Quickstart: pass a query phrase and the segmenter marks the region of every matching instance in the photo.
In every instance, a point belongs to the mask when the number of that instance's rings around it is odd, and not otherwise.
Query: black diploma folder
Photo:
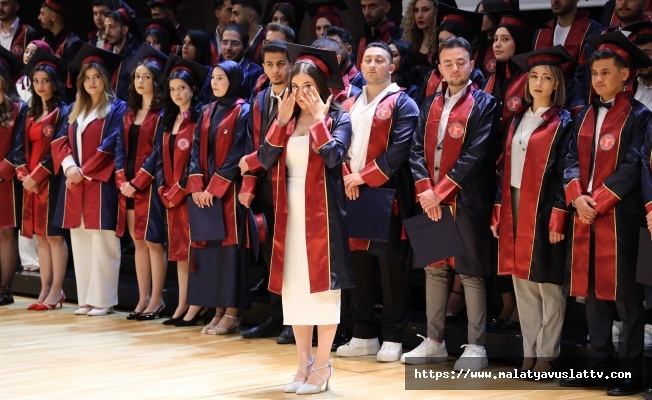
[[[652,238],[649,230],[645,228],[640,229],[638,258],[636,276],[636,282],[643,284],[652,286]]]
[[[201,208],[195,204],[190,195],[187,202],[191,241],[195,242],[200,241],[215,241],[224,239],[226,236],[223,215],[222,202],[220,198],[214,197],[212,206]]]
[[[405,220],[403,222],[405,228],[415,255],[416,261],[415,267],[424,267],[432,263],[463,254],[465,253],[465,249],[449,206],[442,206],[442,217],[438,222],[433,221],[424,213]]]
[[[346,209],[349,238],[371,240],[385,242],[389,242],[389,229],[395,193],[395,189],[381,188],[373,188],[366,186],[360,186],[359,197],[355,200],[346,199]]]

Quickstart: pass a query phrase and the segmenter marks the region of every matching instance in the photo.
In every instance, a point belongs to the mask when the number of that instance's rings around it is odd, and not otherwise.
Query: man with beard
[[[214,31],[210,32],[209,31],[211,47],[211,65],[215,65],[219,60],[222,53],[220,44],[221,40],[221,36],[224,29],[230,22],[232,13],[232,7],[231,0],[214,0],[215,15],[218,23]]]
[[[609,0],[605,3],[601,20],[601,26],[610,26],[616,24],[620,22],[617,12],[617,8],[616,4],[617,0]],[[652,3],[647,5],[645,13],[645,19],[648,20],[652,19]]]
[[[153,19],[157,19],[168,18],[172,20],[178,35],[181,41],[183,41],[185,34],[185,29],[183,29],[178,21],[177,14],[177,9],[179,6],[179,0],[148,0],[147,5],[150,9],[151,15]]]
[[[264,266],[263,281],[256,286],[266,291],[273,243],[274,215],[271,180],[267,172],[258,161],[257,152],[272,122],[276,119],[279,102],[288,85],[288,79],[291,65],[285,43],[278,41],[272,41],[263,46],[261,53],[265,73],[271,85],[264,89],[253,98],[250,115],[246,155],[240,161],[239,166],[244,177],[238,200],[246,207],[251,207],[254,213],[263,213],[266,219],[267,227],[266,241],[261,246]],[[294,334],[291,326],[283,326],[283,313],[281,296],[270,292],[270,316],[262,323],[252,328],[242,332],[242,337],[248,339],[270,337],[277,337],[277,344],[294,344]]]
[[[240,64],[245,78],[243,98],[248,99],[254,92],[256,82],[263,73],[263,69],[257,64],[253,62],[246,54],[249,46],[249,37],[247,31],[238,24],[232,23],[225,28],[222,34],[221,46],[222,50],[222,59],[235,61]]]
[[[104,22],[105,26],[105,37],[107,42],[110,46],[109,51],[124,56],[123,60],[116,79],[112,83],[116,96],[123,101],[127,101],[129,95],[128,90],[131,80],[131,71],[124,67],[131,64],[132,57],[137,50],[139,45],[132,34],[132,29],[135,16],[135,12],[126,3],[122,2],[122,7],[115,11],[111,11],[106,14]]]
[[[71,7],[65,0],[46,0],[41,5],[40,12],[38,19],[46,33],[42,39],[51,47],[56,56],[70,64],[78,51],[81,48],[82,42],[76,34],[67,29],[65,17]]]
[[[260,20],[262,12],[262,6],[258,0],[232,0],[233,7],[232,11],[231,22],[235,23],[242,27],[247,33],[247,35],[250,40],[247,44],[247,54],[250,60],[256,63],[260,63],[260,55],[265,37],[265,29],[260,24]]]
[[[110,46],[106,40],[105,35],[104,20],[107,13],[113,10],[113,5],[111,0],[93,0],[92,7],[94,25],[97,29],[88,33],[88,43],[99,48],[106,50],[108,50]]]
[[[401,39],[402,35],[402,29],[386,18],[391,6],[390,0],[360,0],[361,9],[365,19],[364,34],[359,37],[356,42],[355,49],[356,66],[359,70],[362,60],[362,56],[368,44],[377,41],[381,41],[388,44],[391,39]]]
[[[0,45],[21,59],[27,45],[33,40],[38,39],[38,34],[35,29],[21,21],[17,14],[20,7],[18,0],[0,1],[0,23],[2,28],[0,31]]]
[[[351,59],[352,45],[351,47],[352,39],[351,33],[341,27],[333,26],[327,30],[326,37],[335,41],[339,44],[341,52],[340,68],[342,75],[346,77],[352,86],[355,86],[361,89],[366,83],[361,73]]]
[[[574,74],[577,67],[577,61],[584,46],[584,39],[599,34],[601,30],[600,25],[595,21],[589,18],[589,13],[585,10],[578,10],[577,7],[579,0],[551,0],[551,8],[553,15],[553,19],[546,24],[548,28],[539,30],[535,35],[534,44],[534,50],[539,50],[544,49],[558,45],[562,45],[575,61],[570,62],[562,65],[562,70],[566,87],[566,93],[572,93],[572,86]]]

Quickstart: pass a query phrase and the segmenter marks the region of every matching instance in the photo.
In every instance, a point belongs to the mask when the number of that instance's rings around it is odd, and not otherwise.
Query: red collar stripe
[[[633,59],[626,51],[619,47],[613,44],[609,43],[602,43],[598,48],[598,50],[607,50],[611,51],[615,53],[626,63],[629,69],[633,64]]]
[[[330,71],[327,65],[327,64],[317,57],[316,57],[312,55],[303,55],[299,57],[298,57],[296,61],[296,62],[309,61],[311,62],[325,74],[327,79],[330,75]]]

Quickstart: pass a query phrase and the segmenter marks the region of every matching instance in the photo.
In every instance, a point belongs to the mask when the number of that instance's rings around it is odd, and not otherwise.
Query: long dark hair
[[[128,89],[129,97],[127,103],[128,107],[133,110],[138,110],[142,108],[142,96],[138,94],[134,85],[136,69],[140,66],[146,67],[152,76],[153,90],[154,93],[152,102],[149,109],[153,111],[160,110],[163,106],[163,89],[160,84],[162,71],[158,64],[150,60],[140,60],[134,69],[131,74],[131,82]]]
[[[161,47],[161,53],[168,55],[171,51],[171,47],[170,40],[168,32],[155,27],[148,29],[144,32],[143,42],[149,36],[153,37],[160,43]]]
[[[11,113],[14,101],[19,101],[19,97],[13,80],[5,68],[0,68],[0,78],[2,81],[4,101],[0,102],[0,126],[6,127],[10,126],[13,122],[11,118]]]
[[[331,94],[326,75],[313,63],[309,61],[301,61],[295,63],[291,69],[289,78],[290,86],[290,91],[292,87],[291,83],[293,78],[297,75],[302,73],[307,75],[315,81],[316,87],[322,101],[325,103]],[[330,111],[342,110],[341,105],[333,100],[329,110]]]
[[[36,72],[42,71],[46,73],[53,87],[53,97],[47,102],[51,111],[54,107],[49,105],[54,105],[57,107],[61,106],[63,102],[65,87],[57,71],[56,71],[50,66],[46,64],[42,64],[36,66],[29,75],[29,81],[34,82],[33,78]],[[29,90],[33,97],[32,104],[28,112],[28,117],[39,117],[43,112],[43,103],[41,98],[35,90],[35,86],[33,83]]]
[[[186,34],[190,39],[196,50],[196,56],[195,60],[190,60],[203,65],[209,65],[211,53],[210,38],[205,32],[197,30],[189,29]]]
[[[170,74],[166,81],[165,89],[167,90],[163,101],[164,117],[163,123],[166,131],[172,131],[176,117],[180,111],[180,108],[175,104],[170,95],[169,86],[170,81],[174,79],[180,79],[190,86],[193,91],[190,108],[191,113],[190,118],[192,122],[197,122],[200,115],[202,106],[200,96],[201,87],[197,83],[194,77],[188,72],[184,70],[177,70]]]
[[[409,89],[410,86],[419,81],[419,73],[416,67],[415,54],[413,47],[406,41],[397,39],[389,41],[389,45],[394,45],[399,53],[401,58],[399,63],[398,70],[393,72],[396,76],[396,84],[404,88]]]
[[[295,32],[302,27],[297,26],[297,22],[296,13],[294,9],[289,4],[283,3],[278,3],[273,6],[270,16],[270,20],[265,22],[269,23],[273,22],[271,20],[276,12],[279,11],[283,14],[288,21],[288,24]]]

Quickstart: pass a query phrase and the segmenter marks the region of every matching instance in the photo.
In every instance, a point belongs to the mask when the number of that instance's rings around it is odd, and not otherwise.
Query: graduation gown
[[[359,69],[361,65],[363,56],[367,46],[370,43],[380,41],[389,44],[390,40],[395,39],[402,39],[403,31],[400,26],[396,26],[393,21],[387,19],[386,21],[377,27],[373,33],[370,26],[364,23],[364,34],[359,37],[356,43],[355,48],[356,59],[355,60],[355,66]]]
[[[0,229],[11,228],[18,227],[21,221],[22,201],[22,186],[16,177],[15,149],[18,135],[22,136],[22,131],[24,127],[25,118],[28,107],[25,103],[19,101],[13,103],[11,111],[11,125],[6,127],[0,127],[0,179],[0,198],[2,205],[0,208]]]
[[[89,123],[82,134],[83,139],[81,159],[83,163],[79,163],[77,136],[77,122],[62,124],[52,145],[52,154],[56,173],[60,171],[62,162],[69,154],[73,157],[77,166],[81,168],[84,174],[84,179],[72,188],[66,187],[63,178],[54,218],[54,224],[62,228],[69,229],[81,227],[82,219],[85,229],[117,230],[118,194],[115,184],[115,153],[117,136],[123,134],[123,117],[126,111],[126,105],[122,100],[114,99],[111,104],[111,108],[105,119],[96,119]]]
[[[441,198],[444,205],[449,205],[456,222],[466,253],[448,261],[459,274],[476,277],[487,277],[491,275],[491,242],[489,226],[492,208],[492,201],[495,195],[494,182],[495,160],[493,156],[497,134],[495,122],[497,103],[494,98],[472,84],[466,87],[466,92],[458,101],[451,111],[446,128],[439,171],[439,182],[435,185],[434,180],[435,172],[434,157],[438,139],[438,129],[443,103],[443,95],[445,88],[434,96],[427,98],[421,106],[418,130],[415,134],[410,153],[410,162],[417,195],[431,188]]]
[[[122,61],[119,66],[114,72],[111,81],[113,89],[117,98],[126,101],[129,99],[129,87],[132,83],[131,74],[132,71],[129,71],[129,67],[132,63],[132,57],[138,49],[140,45],[130,33],[126,42],[119,54],[125,57]],[[115,50],[111,46],[108,51],[112,52]]]
[[[376,256],[390,259],[401,262],[406,260],[409,248],[407,237],[403,230],[402,220],[411,217],[414,213],[414,196],[413,183],[409,163],[410,148],[414,132],[417,127],[419,113],[417,105],[403,90],[393,93],[386,93],[376,107],[373,118],[364,168],[358,172],[367,186],[377,188],[389,188],[395,190],[393,213],[390,223],[389,242],[372,241],[361,239],[348,239],[351,251],[368,251]],[[351,98],[343,105],[349,112],[358,98]],[[344,175],[352,174],[350,166],[348,162],[342,166]]]
[[[652,112],[633,98],[630,92],[624,91],[617,94],[613,105],[606,114],[600,133],[597,152],[594,152],[594,134],[598,109],[592,105],[582,107],[575,120],[564,173],[565,197],[568,206],[579,195],[588,194],[589,173],[594,159],[593,191],[590,195],[597,203],[595,210],[599,213],[591,227],[581,222],[575,212],[570,220],[565,288],[570,295],[586,297],[588,293],[589,255],[591,228],[595,233],[595,295],[600,300],[642,301],[642,287],[635,282],[640,227],[644,225],[644,207],[641,189],[641,158],[640,151],[646,132],[652,121]]]
[[[496,69],[497,61],[493,52],[493,39],[485,38],[480,44],[476,50],[475,55],[474,53],[475,66],[480,69],[486,80],[495,73]]]
[[[129,149],[129,131],[136,118],[136,111],[129,109],[123,119],[123,133],[117,137],[116,142],[115,168],[116,172],[116,186],[119,192],[120,186],[126,182],[135,188],[134,199],[134,207],[135,215],[134,226],[135,240],[145,240],[155,243],[164,243],[166,239],[164,222],[163,220],[164,208],[159,195],[154,184],[156,163],[156,148],[160,148],[164,128],[162,114],[158,111],[149,111],[146,115],[140,126],[137,149]],[[126,226],[127,198],[119,193],[118,220],[116,234],[122,238]],[[125,168],[130,151],[136,151],[135,168],[135,175],[133,179],[127,181]]]
[[[348,113],[340,111],[332,111],[324,120],[312,125],[309,132],[311,149],[309,157],[305,184],[306,202],[311,207],[306,207],[306,240],[311,293],[348,288],[353,288],[353,276],[349,258],[349,248],[345,206],[345,196],[342,172],[342,164],[346,156],[351,136],[351,125]],[[270,169],[275,209],[275,223],[273,235],[273,251],[270,269],[269,290],[274,293],[281,294],[282,288],[287,217],[286,164],[286,156],[285,147],[296,122],[295,117],[285,126],[279,128],[274,121],[258,153],[259,160],[264,168]]]
[[[194,136],[197,123],[190,120],[191,111],[184,112],[184,118],[176,135],[172,135],[170,131],[163,131],[162,145],[157,147],[156,178],[159,196],[166,210],[168,254],[169,261],[190,262],[190,237],[188,215],[186,200],[187,169],[191,152],[194,144]]]
[[[425,98],[434,95],[439,87],[444,81],[442,76],[437,67],[434,67],[426,76],[419,90],[418,99],[418,103],[421,104]],[[471,75],[470,80],[480,88],[484,82],[484,77],[482,73],[478,68],[473,68]]]
[[[197,124],[188,171],[188,179],[186,189],[188,194],[206,191],[222,200],[223,217],[226,236],[221,242],[222,246],[236,245],[241,243],[246,244],[246,238],[242,230],[245,213],[245,209],[237,199],[237,194],[241,181],[241,176],[238,164],[245,152],[249,106],[244,99],[237,99],[234,104],[227,107],[214,102],[205,108]]]
[[[489,94],[495,97],[498,102],[500,123],[500,129],[503,139],[506,134],[508,125],[514,115],[521,107],[525,103],[524,99],[525,89],[528,77],[528,73],[521,71],[515,66],[507,62],[498,62],[496,68],[496,73],[488,78],[484,86],[484,91]]]
[[[38,122],[41,132],[38,148],[32,148],[30,137],[30,131],[35,124],[34,117],[27,118],[24,126],[24,130],[18,139],[15,154],[17,178],[21,181],[28,176],[35,180],[39,188],[39,194],[27,190],[23,190],[23,206],[21,230],[21,235],[31,239],[34,234],[41,236],[60,236],[64,233],[62,229],[54,225],[54,214],[61,185],[64,177],[61,172],[54,174],[55,168],[52,155],[51,145],[56,133],[60,130],[62,125],[66,123],[70,108],[62,103]],[[32,159],[37,149],[39,162],[32,170],[28,161]]]
[[[263,69],[257,64],[252,61],[248,58],[244,57],[241,62],[240,65],[244,75],[243,91],[244,89],[243,97],[248,99],[252,97],[255,93],[256,84],[260,76],[263,75]]]
[[[552,245],[549,240],[549,231],[566,235],[567,223],[570,215],[565,203],[563,184],[563,174],[565,163],[565,157],[572,128],[572,120],[569,112],[561,108],[552,107],[541,115],[544,120],[533,132],[527,147],[521,183],[518,213],[518,224],[514,235],[514,225],[511,192],[511,152],[514,136],[530,104],[526,104],[515,116],[510,124],[504,150],[505,156],[492,217],[492,226],[499,226],[498,275],[510,275],[533,282],[563,284],[566,241]]]
[[[20,20],[18,28],[12,40],[9,50],[15,55],[22,61],[22,57],[27,46],[30,42],[39,38],[39,34],[34,28]]]

